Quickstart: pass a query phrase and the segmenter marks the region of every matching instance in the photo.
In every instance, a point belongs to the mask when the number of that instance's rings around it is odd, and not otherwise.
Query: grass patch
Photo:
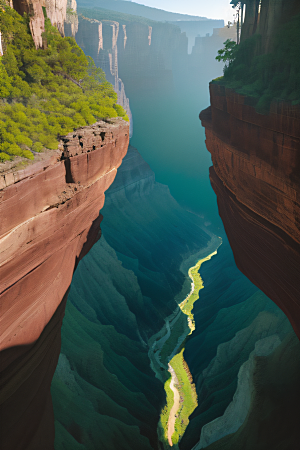
[[[206,257],[198,261],[196,265],[190,268],[188,272],[189,276],[192,281],[192,287],[190,293],[185,300],[180,303],[179,306],[183,314],[172,327],[170,336],[162,348],[160,354],[160,360],[166,367],[168,360],[174,371],[178,381],[175,385],[180,395],[180,404],[179,409],[176,414],[175,431],[172,436],[173,447],[178,449],[177,445],[180,441],[189,423],[189,417],[198,405],[197,395],[196,390],[191,373],[183,355],[184,351],[184,343],[182,343],[181,350],[169,361],[169,358],[176,347],[179,337],[183,335],[185,330],[190,331],[189,335],[194,331],[195,327],[194,316],[192,312],[195,303],[199,298],[199,291],[205,287],[199,271],[203,263],[211,259],[217,252],[217,250]],[[164,386],[166,393],[166,405],[161,413],[159,426],[158,428],[160,438],[166,448],[169,448],[168,439],[168,423],[172,407],[174,404],[174,392],[170,389],[171,377],[166,382]],[[188,329],[186,322],[186,316],[188,319]]]
[[[163,431],[163,436],[164,440],[168,441],[168,434],[167,436],[168,430],[168,421],[170,414],[172,408],[174,404],[174,396],[173,392],[170,387],[171,381],[171,377],[165,382],[164,387],[166,394],[166,404],[164,408],[161,413],[160,419],[160,423],[162,427]]]
[[[192,312],[195,303],[199,298],[199,294],[200,290],[204,288],[204,284],[199,271],[203,263],[211,259],[217,252],[217,250],[208,256],[202,259],[193,267],[189,269],[189,276],[194,284],[194,290],[187,297],[184,301],[179,304],[180,307],[183,313],[188,316],[188,322],[190,330],[190,335],[195,329],[195,325],[194,316]]]
[[[196,390],[192,377],[187,364],[184,359],[183,355],[184,349],[182,349],[180,353],[179,353],[173,357],[170,363],[174,370],[177,377],[179,383],[174,386],[178,389],[180,396],[180,408],[177,414],[175,425],[175,431],[172,436],[172,440],[173,444],[178,444],[184,433],[188,425],[189,421],[189,417],[198,405],[198,402]]]

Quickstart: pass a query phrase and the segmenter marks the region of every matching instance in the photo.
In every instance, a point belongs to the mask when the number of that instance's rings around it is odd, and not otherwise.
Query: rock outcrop
[[[63,36],[64,34],[64,22],[66,21],[67,15],[67,7],[69,3],[69,0],[44,0],[45,2],[47,16],[50,20],[52,24],[52,25],[57,26],[56,27]],[[71,5],[76,7],[76,1],[74,5],[74,3]]]
[[[42,34],[44,31],[44,20],[43,7],[46,7],[45,0],[41,2],[38,0],[13,0],[12,5],[15,10],[22,16],[25,12],[30,18],[29,24],[32,36],[35,44],[37,48],[42,46],[43,42],[42,41]]]
[[[67,5],[66,17],[65,22],[64,28],[67,28],[68,32],[67,31],[66,35],[70,35],[74,38],[78,30],[78,19],[77,8],[77,4],[76,0],[68,0]]]
[[[30,20],[29,23],[31,32],[36,48],[42,47],[43,43],[42,34],[44,31],[44,24],[45,20],[44,15],[44,11],[51,22],[64,37],[64,23],[66,22],[71,25],[71,31],[74,35],[78,28],[78,20],[76,12],[77,5],[76,0],[13,0],[11,3],[12,7],[21,15],[25,13],[29,16]]]
[[[118,168],[127,151],[129,139],[129,125],[121,119],[112,119],[107,122],[99,122],[91,126],[81,128],[61,138],[60,150],[50,152],[39,162],[17,171],[12,168],[0,174],[0,297],[1,307],[0,368],[7,374],[4,378],[11,388],[11,395],[7,395],[7,383],[1,385],[6,404],[18,388],[13,383],[13,373],[26,362],[26,349],[33,348],[47,325],[62,301],[66,297],[74,271],[79,261],[100,237],[100,222],[99,211],[104,203],[104,193],[114,180]],[[16,440],[20,435],[24,416],[15,427],[13,436],[6,436],[7,427],[1,427],[6,449],[25,448],[16,446]],[[19,403],[14,400],[8,409],[11,413],[10,422],[15,425],[14,415]],[[46,389],[43,385],[34,386],[30,386],[37,391]],[[28,393],[26,397],[29,404],[35,395]],[[40,404],[39,416],[43,414],[44,405]],[[22,381],[17,376],[18,382],[21,386],[26,377]],[[52,375],[55,368],[55,363],[52,367]],[[38,448],[49,448],[42,445]],[[25,399],[20,396],[20,402]],[[49,391],[47,397],[49,402]]]
[[[36,340],[54,313],[70,284],[75,266],[82,253],[90,229],[104,203],[104,193],[114,179],[117,169],[126,153],[129,139],[128,124],[120,120],[112,120],[111,123],[99,122],[92,126],[81,128],[62,138],[63,151],[51,152],[47,159],[17,172],[11,171],[0,175],[0,210],[1,214],[0,237],[1,248],[0,259],[1,339],[1,350],[12,346],[29,344]]]

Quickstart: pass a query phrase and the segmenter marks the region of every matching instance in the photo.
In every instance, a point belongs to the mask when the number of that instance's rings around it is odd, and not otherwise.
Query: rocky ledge
[[[0,283],[1,323],[0,349],[32,343],[38,338],[62,300],[70,285],[75,267],[99,236],[99,211],[104,203],[104,193],[114,180],[118,168],[127,151],[129,140],[129,125],[121,119],[113,119],[108,122],[99,122],[91,126],[81,128],[61,138],[60,151],[50,152],[44,159],[17,172],[12,168],[0,174]]]

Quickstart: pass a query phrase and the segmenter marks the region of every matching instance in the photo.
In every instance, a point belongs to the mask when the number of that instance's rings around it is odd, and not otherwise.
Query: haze
[[[202,16],[210,18],[219,19],[223,19],[227,22],[233,20],[233,10],[230,4],[230,0],[215,0],[213,1],[203,0],[135,0],[135,3],[137,3],[156,8],[163,9],[168,11],[186,14]]]

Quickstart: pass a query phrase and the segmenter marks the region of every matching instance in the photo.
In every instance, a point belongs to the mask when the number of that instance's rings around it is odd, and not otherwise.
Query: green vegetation
[[[120,116],[128,120],[125,112],[121,106],[117,105],[117,96],[111,84],[106,81],[103,71],[97,68],[90,57],[86,57],[73,38],[62,38],[57,29],[53,27],[48,19],[45,20],[45,31],[43,35],[44,49],[36,49],[29,29],[28,17],[22,17],[0,0],[0,28],[2,32],[4,48],[4,55],[0,61],[0,161],[5,161],[17,156],[33,159],[32,151],[39,152],[44,148],[57,149],[59,135],[63,135],[81,126],[89,125],[101,119]]]
[[[189,417],[198,405],[198,402],[196,390],[192,377],[183,356],[184,349],[182,349],[181,352],[174,356],[170,362],[177,376],[178,382],[175,386],[178,390],[180,397],[180,408],[176,415],[175,430],[174,434],[172,436],[172,440],[173,444],[178,444],[184,433],[188,425],[189,421]]]
[[[184,350],[184,343],[182,343],[180,350],[170,361],[169,358],[176,347],[179,337],[182,336],[186,329],[186,315],[188,318],[188,324],[191,334],[195,329],[194,317],[192,311],[195,303],[199,298],[199,291],[205,287],[199,271],[203,263],[211,259],[217,252],[217,250],[206,257],[198,261],[196,265],[190,268],[188,274],[193,283],[190,293],[185,300],[180,303],[179,306],[184,315],[177,320],[172,327],[170,337],[164,344],[160,351],[160,362],[165,365],[169,362],[175,372],[178,382],[175,386],[178,390],[180,397],[180,407],[176,414],[175,431],[172,436],[172,441],[176,449],[189,423],[189,417],[198,405],[196,389],[188,366],[183,356]],[[159,427],[160,437],[166,447],[168,444],[168,423],[172,407],[174,403],[174,392],[170,389],[171,377],[165,383],[164,387],[166,394],[166,405],[161,413]]]
[[[300,104],[300,60],[299,56],[300,48],[300,15],[296,15],[290,21],[279,28],[273,42],[274,51],[267,54],[261,54],[261,35],[257,34],[243,41],[234,51],[234,58],[224,70],[224,76],[222,80],[218,82],[242,94],[256,99],[256,107],[259,112],[266,113],[269,111],[271,100],[288,101],[294,104]]]
[[[235,52],[237,48],[237,46],[236,42],[232,41],[231,39],[227,39],[224,43],[224,48],[219,50],[218,51],[218,55],[215,59],[220,62],[222,61],[225,62],[226,66],[227,66],[231,63],[232,63],[235,58]]]
[[[193,267],[189,269],[189,276],[193,281],[194,285],[194,289],[180,305],[179,305],[183,313],[188,316],[188,321],[191,332],[190,335],[195,329],[194,316],[192,312],[195,303],[199,298],[199,291],[204,288],[203,281],[199,272],[202,264],[206,261],[210,260],[217,252],[217,250],[208,256],[198,261],[198,263]]]
[[[170,387],[171,381],[171,377],[165,382],[164,387],[166,394],[166,404],[164,408],[161,413],[160,420],[160,427],[162,428],[163,432],[163,436],[160,436],[163,440],[168,441],[168,422],[171,410],[174,404],[174,394]]]

